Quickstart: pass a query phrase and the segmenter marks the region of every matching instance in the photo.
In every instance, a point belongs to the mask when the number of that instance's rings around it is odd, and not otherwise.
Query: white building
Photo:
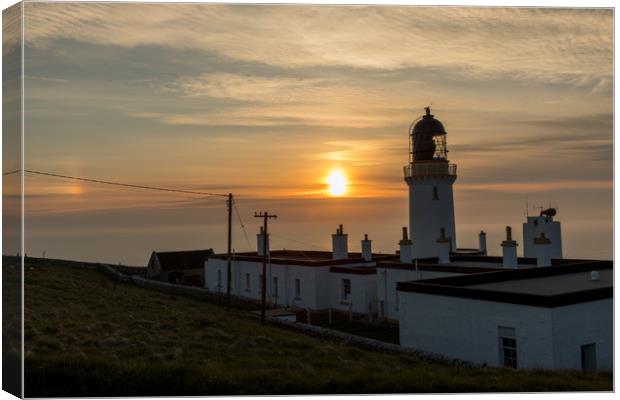
[[[437,278],[457,276],[487,272],[502,271],[502,259],[498,257],[487,257],[458,255],[453,256],[450,263],[440,263],[438,259],[422,259],[412,263],[404,263],[396,261],[381,261],[377,263],[377,291],[379,316],[394,322],[399,322],[402,314],[399,300],[400,294],[397,290],[398,282],[414,281]],[[521,268],[533,267],[533,260],[521,260]]]
[[[347,236],[340,226],[336,233],[332,235],[334,248],[332,252],[289,250],[269,250],[266,269],[267,275],[267,300],[271,305],[317,310],[333,309],[361,314],[377,313],[376,261],[394,259],[399,256],[371,253],[370,242],[366,237],[361,242],[363,253],[348,253]],[[262,264],[262,251],[234,254],[231,269],[231,294],[260,302],[261,296]],[[213,292],[226,293],[227,277],[227,254],[217,254],[210,257],[205,264],[205,287]],[[258,248],[262,248],[263,234],[258,235]]]
[[[611,370],[613,363],[613,279],[612,262],[599,261],[547,267],[477,274],[410,282],[398,283],[401,313],[400,324],[400,338],[402,346],[487,365],[520,368]]]
[[[448,163],[445,128],[427,109],[425,115],[410,128],[410,160],[404,170],[409,192],[409,233],[405,227],[395,255],[373,254],[367,235],[361,242],[362,253],[349,253],[348,238],[341,225],[332,236],[333,252],[278,250],[269,250],[268,239],[262,232],[257,235],[257,252],[237,254],[232,262],[232,295],[260,301],[263,245],[267,242],[267,301],[274,305],[319,311],[330,309],[363,314],[370,313],[399,324],[401,345],[407,347],[488,365],[521,368],[582,369],[612,369],[612,308],[613,304],[612,262],[563,259],[560,223],[553,220],[555,209],[544,210],[538,217],[528,216],[523,226],[523,243],[518,243],[510,226],[501,245],[501,256],[487,256],[487,239],[484,231],[479,231],[479,249],[457,248],[452,187],[456,179],[456,165]],[[205,265],[205,287],[214,292],[226,293],[228,260],[226,253],[210,256]],[[524,257],[517,257],[519,245],[524,249]]]
[[[540,237],[542,233],[550,242],[548,247],[549,255],[552,259],[558,259],[562,258],[562,242],[560,222],[552,220],[556,213],[556,209],[550,208],[551,209],[541,211],[540,216],[527,216],[527,221],[523,223],[523,229],[524,257],[538,257],[539,247],[536,246],[535,239]]]

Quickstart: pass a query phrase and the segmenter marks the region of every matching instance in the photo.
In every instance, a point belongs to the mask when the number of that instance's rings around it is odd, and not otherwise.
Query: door
[[[593,342],[592,344],[582,345],[581,348],[581,363],[583,371],[596,371],[596,346]]]

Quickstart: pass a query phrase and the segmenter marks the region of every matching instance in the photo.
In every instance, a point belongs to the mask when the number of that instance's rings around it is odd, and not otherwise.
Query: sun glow
[[[333,170],[327,178],[326,182],[328,186],[328,191],[331,196],[342,196],[347,192],[348,181],[345,175],[339,170]]]

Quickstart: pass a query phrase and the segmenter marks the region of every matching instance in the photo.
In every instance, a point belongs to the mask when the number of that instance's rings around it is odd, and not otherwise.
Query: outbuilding
[[[204,250],[176,251],[161,252],[153,251],[148,263],[146,277],[152,279],[171,283],[195,286],[203,286],[204,282],[204,264],[208,257],[214,253],[212,249]]]
[[[397,283],[397,289],[399,294],[401,346],[486,365],[520,368],[611,370],[613,363],[613,278],[612,261],[591,261],[540,268],[519,269]]]

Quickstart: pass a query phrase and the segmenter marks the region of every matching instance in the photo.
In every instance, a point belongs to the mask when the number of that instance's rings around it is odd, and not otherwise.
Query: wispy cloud
[[[291,68],[307,66],[343,66],[359,68],[391,70],[412,67],[450,67],[459,74],[480,79],[494,79],[505,76],[526,80],[584,86],[599,90],[607,86],[612,76],[611,60],[613,15],[611,10],[592,10],[497,8],[385,7],[281,6],[260,6],[173,4],[102,4],[28,3],[27,8],[27,41],[30,46],[46,46],[51,40],[66,39],[128,47],[153,45],[212,52],[231,59],[249,61]]]

